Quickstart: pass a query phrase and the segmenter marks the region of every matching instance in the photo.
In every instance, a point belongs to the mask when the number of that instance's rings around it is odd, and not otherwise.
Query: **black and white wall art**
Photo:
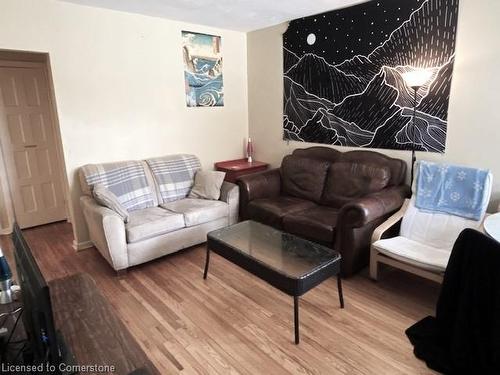
[[[446,139],[448,106],[454,59],[459,0],[373,0],[358,5],[292,21],[283,37],[284,69],[284,139],[334,145],[407,150],[415,149],[421,151],[444,152]],[[414,90],[402,79],[408,71],[426,71],[429,79],[416,91],[416,123],[412,122],[414,99]]]

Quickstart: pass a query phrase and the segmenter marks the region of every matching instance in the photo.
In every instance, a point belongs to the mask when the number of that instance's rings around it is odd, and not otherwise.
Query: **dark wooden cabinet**
[[[235,183],[237,178],[243,175],[264,171],[268,169],[269,164],[267,163],[258,161],[248,162],[246,158],[242,159],[232,160],[226,161],[216,162],[214,166],[217,171],[221,171],[226,173],[225,180],[229,182]]]
[[[50,291],[55,323],[70,351],[79,365],[113,365],[117,374],[160,374],[141,347],[139,343],[132,335],[123,321],[119,319],[110,303],[99,291],[93,279],[86,274],[76,274],[49,282]]]

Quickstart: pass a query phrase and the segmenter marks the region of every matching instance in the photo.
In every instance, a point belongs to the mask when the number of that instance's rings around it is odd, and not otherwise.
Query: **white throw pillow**
[[[129,220],[129,214],[127,210],[119,201],[116,195],[108,189],[102,184],[96,184],[93,188],[92,193],[93,197],[99,205],[106,207],[116,212],[123,220],[126,224]]]
[[[193,198],[215,200],[219,200],[221,187],[223,183],[225,176],[225,172],[215,171],[197,171],[195,177],[194,185],[189,194],[187,198]]]

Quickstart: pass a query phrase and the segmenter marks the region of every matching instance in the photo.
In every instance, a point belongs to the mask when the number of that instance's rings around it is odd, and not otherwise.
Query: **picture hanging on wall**
[[[437,152],[444,152],[446,142],[448,107],[454,60],[459,0],[373,0],[358,5],[291,21],[283,37],[284,71],[284,139],[344,146],[411,150]],[[425,80],[416,90],[408,79],[415,74],[424,74]]]
[[[186,31],[182,31],[184,70],[186,98],[186,103],[188,107],[211,107],[224,105],[222,64],[221,45],[221,37],[217,36]]]

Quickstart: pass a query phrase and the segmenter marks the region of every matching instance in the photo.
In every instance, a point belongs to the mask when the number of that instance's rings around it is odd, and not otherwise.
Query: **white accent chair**
[[[378,280],[378,268],[381,263],[403,270],[440,283],[442,282],[444,274],[453,246],[461,231],[467,228],[482,230],[482,224],[486,214],[477,221],[448,214],[435,212],[431,213],[420,210],[415,206],[415,181],[412,187],[413,194],[411,199],[407,199],[399,211],[394,214],[387,220],[374,230],[372,235],[370,257],[370,277],[374,280]],[[486,193],[489,202],[492,186],[492,176],[490,172],[485,185]]]

